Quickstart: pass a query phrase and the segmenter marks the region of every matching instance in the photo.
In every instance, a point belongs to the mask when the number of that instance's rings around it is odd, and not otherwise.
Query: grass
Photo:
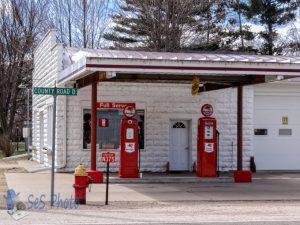
[[[25,148],[25,143],[21,142],[19,142],[18,145],[18,152],[17,149],[17,143],[13,143],[14,147],[15,147],[15,151],[12,156],[21,155],[19,154],[24,154],[26,153]],[[4,158],[5,157],[1,150],[0,151],[0,159]]]
[[[17,155],[24,154],[26,153],[25,148],[25,143],[21,142],[19,143],[18,144],[18,152],[17,149],[17,143],[14,143],[15,149],[15,151],[13,155]]]

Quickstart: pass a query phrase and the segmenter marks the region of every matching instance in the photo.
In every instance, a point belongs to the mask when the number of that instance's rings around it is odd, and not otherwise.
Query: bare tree
[[[78,47],[91,48],[96,48],[101,47],[103,39],[102,38],[104,32],[108,25],[109,19],[109,11],[111,4],[111,0],[54,0],[50,2],[49,16],[52,26],[53,27],[57,28],[59,32],[58,39],[62,42],[70,46]]]
[[[32,61],[33,51],[39,37],[43,22],[45,21],[45,2],[41,0],[30,0],[26,1],[20,0],[8,0],[4,3],[0,3],[0,75],[0,121],[1,135],[11,137],[12,135],[16,117],[21,116],[24,108],[24,97],[25,95],[24,90],[17,88],[23,81],[29,85],[31,84]]]
[[[286,36],[280,37],[280,39],[284,39],[281,41],[283,48],[283,54],[286,55],[300,56],[300,31],[294,24],[288,31]]]

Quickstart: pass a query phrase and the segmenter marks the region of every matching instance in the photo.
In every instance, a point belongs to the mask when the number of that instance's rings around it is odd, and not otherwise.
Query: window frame
[[[87,151],[92,149],[90,148],[84,148],[83,143],[83,131],[84,115],[84,111],[86,110],[90,110],[91,112],[91,108],[89,107],[82,107],[81,114],[81,127],[82,131],[81,134],[81,146],[83,151]],[[144,108],[143,108],[136,109],[136,112],[141,111],[145,112],[144,113],[144,135],[143,139],[144,143],[144,148],[139,149],[144,151],[146,148],[146,143],[145,139],[146,135],[146,120],[147,114],[145,109]],[[113,149],[104,149],[97,147],[97,151],[119,151],[120,149],[120,145],[119,148]],[[106,110],[108,110],[107,108]],[[113,108],[112,110],[114,110]],[[119,110],[121,110],[120,108]],[[98,144],[97,145],[98,147]]]

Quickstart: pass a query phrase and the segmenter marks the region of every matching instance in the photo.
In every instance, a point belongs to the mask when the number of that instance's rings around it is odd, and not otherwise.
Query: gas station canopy
[[[300,57],[272,56],[248,55],[216,54],[182,53],[174,53],[129,51],[101,50],[70,48],[68,47],[64,49],[63,62],[63,71],[58,74],[58,85],[74,85],[79,88],[91,85],[91,170],[96,170],[96,137],[97,131],[96,127],[97,111],[97,83],[109,81],[114,82],[136,82],[159,83],[192,83],[192,95],[201,92],[233,87],[237,87],[237,171],[234,176],[237,182],[251,182],[251,172],[247,171],[243,171],[243,86],[248,85],[294,78],[300,76]]]
[[[96,81],[116,81],[120,82],[124,81],[139,82],[149,82],[153,83],[157,82],[170,83],[191,83],[194,77],[197,76],[205,87],[205,90],[212,90],[243,85],[255,84],[292,78],[299,76],[300,72],[300,57],[274,56],[248,55],[216,54],[182,53],[149,52],[135,51],[101,50],[73,48],[65,47],[63,62],[64,70],[59,74],[58,81],[58,85],[71,84],[76,83],[78,88],[84,87]]]

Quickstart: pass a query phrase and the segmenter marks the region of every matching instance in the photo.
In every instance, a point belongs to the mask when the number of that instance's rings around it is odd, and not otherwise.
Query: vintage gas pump
[[[121,120],[120,137],[120,159],[119,178],[138,178],[138,121],[134,118],[135,112],[135,108],[132,106],[126,106],[123,112],[125,117]]]
[[[202,106],[201,111],[204,117],[200,118],[198,122],[198,133],[197,156],[197,166],[196,173],[198,177],[217,177],[217,159],[216,161],[217,153],[217,140],[216,119],[212,117],[213,112],[213,108],[210,104],[206,104]]]

